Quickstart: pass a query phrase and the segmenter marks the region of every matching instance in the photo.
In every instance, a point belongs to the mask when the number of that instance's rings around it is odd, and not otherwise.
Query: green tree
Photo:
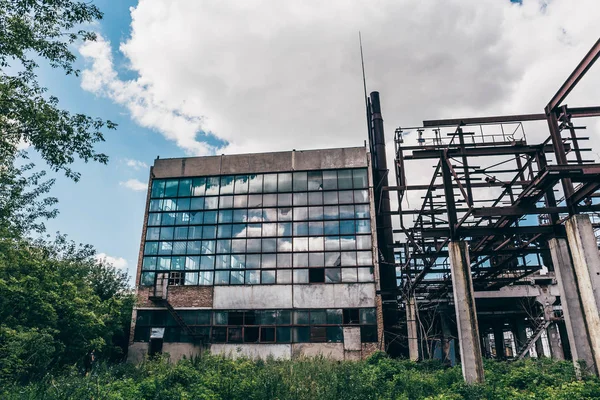
[[[127,289],[127,275],[111,266],[94,258],[94,250],[89,246],[77,246],[60,235],[54,242],[5,239],[0,242],[0,382],[17,378],[27,380],[43,375],[47,370],[65,365],[82,364],[89,353],[93,350],[99,359],[114,360],[122,358],[126,345],[133,298]]]
[[[77,181],[81,175],[70,167],[76,159],[105,163],[109,160],[107,155],[96,151],[94,147],[99,142],[104,141],[103,128],[114,129],[116,124],[82,114],[73,114],[59,107],[58,99],[47,93],[47,89],[39,84],[36,72],[43,61],[54,68],[60,68],[68,75],[79,75],[74,66],[76,58],[69,46],[76,42],[96,39],[94,32],[84,29],[91,23],[102,18],[102,14],[96,6],[90,3],[68,0],[0,0],[0,208],[0,234],[5,235],[9,233],[18,236],[28,231],[43,231],[44,225],[37,220],[57,215],[54,206],[56,199],[42,199],[53,183],[52,179],[43,182],[44,172],[30,173],[33,168],[31,162],[19,167],[15,166],[26,158],[26,153],[19,151],[19,145],[25,143],[37,151],[53,171],[63,171],[66,176]]]

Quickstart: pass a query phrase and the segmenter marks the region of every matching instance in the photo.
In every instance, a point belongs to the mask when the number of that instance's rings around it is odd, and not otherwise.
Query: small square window
[[[311,310],[310,313],[310,324],[313,325],[318,325],[325,324],[327,323],[326,318],[326,311],[324,310]]]
[[[309,274],[309,283],[324,283],[325,281],[325,269],[323,268],[311,268],[308,270]]]
[[[292,283],[292,271],[290,270],[278,270],[277,273],[277,283],[280,284],[288,284]]]
[[[341,327],[327,327],[326,330],[327,342],[332,343],[339,343],[343,342],[343,328]]]
[[[262,201],[263,196],[260,194],[257,194],[253,195],[249,195],[248,198],[248,207],[253,208],[258,207],[262,207],[263,203],[263,199]]]
[[[341,281],[341,269],[339,268],[327,268],[325,269],[326,279],[326,283],[340,283]]]
[[[327,324],[333,325],[342,324],[343,320],[342,311],[341,309],[327,309],[326,312]]]
[[[293,282],[296,284],[300,284],[309,283],[309,280],[308,269],[297,269],[293,270]]]
[[[360,327],[361,337],[361,341],[362,343],[373,342],[378,342],[377,326],[362,326]]]
[[[312,192],[314,193],[309,193],[308,198],[308,204],[311,205],[322,205],[323,203],[323,193],[321,192]]]
[[[322,171],[323,179],[323,189],[326,190],[337,190],[338,188],[337,177],[337,171],[333,170]]]
[[[310,327],[310,342],[315,343],[322,343],[326,342],[326,327],[315,326],[311,326],[313,327]]]
[[[353,308],[349,309],[344,309],[343,312],[343,323],[346,324],[357,324],[360,322],[359,317],[359,309],[356,309]]]
[[[301,310],[298,310],[294,311],[294,316],[293,323],[296,325],[308,325],[310,320],[309,317],[309,311]]]
[[[357,277],[357,269],[355,268],[342,268],[342,282],[350,283],[357,282],[358,278]]]
[[[278,193],[278,198],[277,205],[280,207],[287,207],[292,206],[292,194],[290,193],[280,193],[279,195]]]
[[[244,317],[243,312],[237,311],[239,312],[229,312],[228,319],[228,325],[243,325],[243,319]]]
[[[262,271],[262,278],[261,283],[264,284],[274,284],[275,282],[275,272],[274,270],[270,270],[268,271]]]
[[[296,206],[302,206],[307,205],[308,202],[307,197],[307,193],[294,193],[293,196],[293,205]]]
[[[243,208],[247,207],[248,201],[248,196],[246,195],[235,195],[234,198],[233,207],[236,208]]]
[[[249,343],[255,343],[259,341],[259,327],[245,327],[244,330],[244,342]]]
[[[293,175],[293,191],[305,191],[308,189],[307,172],[294,172]]]
[[[213,327],[212,330],[212,342],[217,343],[225,343],[227,340],[227,328],[221,327]]]
[[[230,275],[230,284],[233,285],[243,285],[244,283],[244,271],[242,270],[231,270]]]
[[[290,343],[291,341],[291,328],[287,327],[277,327],[276,330],[276,342],[279,343]]]
[[[273,327],[261,327],[260,330],[260,342],[265,343],[275,342],[275,328]]]
[[[292,255],[288,253],[280,253],[278,254],[277,255],[277,268],[291,268],[292,266]]]
[[[251,285],[260,284],[260,270],[247,270],[245,271],[246,277],[246,284]]]
[[[229,329],[228,327],[228,343],[242,343],[243,341],[242,329],[241,327],[237,328],[239,327],[234,328],[230,327]]]
[[[376,324],[376,310],[373,308],[369,309],[361,309],[360,312],[360,323],[363,325]]]
[[[364,267],[362,268],[358,268],[358,281],[361,282],[374,282],[373,267]]]

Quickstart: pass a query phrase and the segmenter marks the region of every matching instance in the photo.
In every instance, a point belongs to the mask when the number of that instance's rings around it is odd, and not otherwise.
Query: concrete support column
[[[557,323],[553,322],[547,329],[547,333],[551,352],[552,359],[559,360],[563,360],[565,359],[559,331]]]
[[[600,256],[592,226],[588,215],[583,214],[571,216],[566,222],[565,227],[573,264],[582,305],[586,321],[588,335],[596,368],[596,373],[600,372],[600,315],[599,311],[600,307]]]
[[[493,328],[494,332],[494,340],[496,355],[496,360],[505,360],[506,356],[505,355],[505,347],[504,336],[503,323],[496,323]]]
[[[582,360],[593,373],[597,373],[596,365],[587,331],[585,316],[579,293],[575,271],[571,258],[568,245],[566,240],[562,238],[553,238],[548,241],[556,278],[557,278],[566,329],[569,341],[572,358],[576,371],[579,371],[579,361]]]
[[[414,297],[411,296],[407,298],[406,304],[406,308],[407,330],[408,340],[409,356],[410,360],[417,361],[419,358],[419,349],[418,332],[416,312],[416,303]]]
[[[468,383],[480,383],[484,382],[484,373],[475,302],[472,280],[468,247],[467,243],[463,241],[450,241],[448,247],[452,278],[454,305],[455,303],[456,314],[461,360],[461,365],[464,379]]]
[[[544,357],[545,357],[545,355],[542,338],[541,336],[536,340],[535,344],[534,344],[538,359]]]
[[[527,336],[525,320],[521,317],[517,317],[514,322],[514,327],[515,331],[514,332],[517,350],[517,354],[520,353],[528,339]],[[529,357],[529,351],[528,351],[525,357]]]
[[[554,309],[553,307],[556,301],[556,296],[549,295],[545,287],[544,293],[535,299],[543,306],[544,320],[547,321],[552,321],[546,330],[546,334],[548,339],[548,343],[550,350],[550,355],[552,359],[565,360],[557,324],[552,320],[555,320]]]

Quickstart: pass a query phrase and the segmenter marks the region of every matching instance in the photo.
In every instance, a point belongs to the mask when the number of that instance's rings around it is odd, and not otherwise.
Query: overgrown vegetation
[[[75,372],[59,376],[48,375],[40,381],[23,386],[17,385],[0,389],[0,397],[7,399],[240,399],[246,400],[253,399],[350,399],[364,400],[373,399],[550,399],[600,399],[600,381],[594,378],[576,381],[571,363],[546,360],[528,360],[511,364],[491,362],[486,364],[486,385],[467,386],[463,382],[460,367],[446,368],[437,363],[415,363],[404,360],[391,360],[379,352],[363,362],[337,362],[319,358],[314,359],[253,361],[242,358],[236,360],[214,356],[206,356],[171,364],[165,359],[149,361],[137,366],[127,364],[98,366],[88,377]]]
[[[83,29],[103,16],[97,7],[87,2],[68,0],[0,0],[0,388],[17,382],[22,384],[40,379],[48,373],[61,373],[66,368],[83,368],[92,355],[106,361],[121,360],[126,349],[133,297],[127,291],[125,274],[94,258],[94,250],[89,246],[78,246],[59,235],[52,241],[31,237],[45,231],[44,221],[57,215],[56,198],[47,196],[54,182],[47,178],[42,166],[34,166],[23,149],[37,153],[48,168],[75,181],[80,180],[80,174],[71,167],[76,159],[107,164],[108,156],[95,150],[96,145],[104,140],[103,130],[116,128],[114,123],[82,114],[75,114],[60,108],[58,99],[50,94],[38,81],[37,72],[42,63],[74,75],[79,74],[73,64],[76,58],[72,51],[74,42],[96,39],[94,32]]]

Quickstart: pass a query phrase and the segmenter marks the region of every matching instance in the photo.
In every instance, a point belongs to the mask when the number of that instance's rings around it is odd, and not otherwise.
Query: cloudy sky
[[[44,69],[41,79],[68,109],[112,120],[120,125],[116,132],[107,133],[107,142],[99,147],[112,158],[108,166],[77,164],[83,180],[76,184],[60,177],[53,193],[59,197],[61,216],[48,224],[49,231],[65,232],[75,241],[93,244],[103,256],[123,268],[136,269],[148,171],[156,156],[167,157],[362,145],[366,138],[358,34],[362,31],[368,89],[380,91],[388,140],[397,126],[415,126],[425,119],[539,112],[600,35],[600,2],[596,0],[450,0],[355,0],[303,1],[257,0],[95,0],[106,18],[93,27],[99,34],[99,41],[77,46],[81,77],[64,77],[57,71]],[[571,106],[599,104],[600,66],[594,67],[566,102]],[[531,126],[530,142],[547,136],[544,126]]]

